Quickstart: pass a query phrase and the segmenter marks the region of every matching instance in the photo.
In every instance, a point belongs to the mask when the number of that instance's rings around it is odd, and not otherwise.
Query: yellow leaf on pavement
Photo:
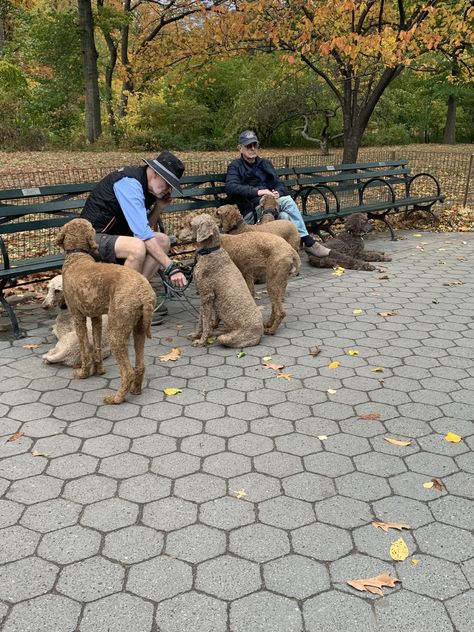
[[[457,443],[461,442],[462,438],[462,437],[458,435],[451,432],[449,432],[445,435],[444,439],[449,442],[456,443]]]
[[[355,315],[359,315],[363,313],[363,311],[364,310],[356,308],[358,309],[354,309],[352,313]]]
[[[182,389],[178,388],[167,388],[163,390],[164,394],[171,396],[173,396],[182,392]]]
[[[272,360],[272,356],[270,355],[266,356],[265,356],[261,359],[265,362],[269,362],[268,361]]]
[[[32,456],[36,457],[40,456],[47,457],[48,455],[48,454],[43,452],[37,451],[35,451],[35,450],[31,452]]]
[[[165,355],[158,356],[161,362],[175,361],[180,358],[182,353],[181,349],[177,348],[172,348],[171,352]]]
[[[394,445],[401,446],[405,447],[410,445],[412,443],[411,439],[410,441],[399,440],[394,438],[388,437],[383,437],[385,441],[386,441]]]
[[[337,390],[330,388],[328,390],[327,388],[327,393],[331,395],[335,395],[337,392]]]
[[[210,345],[214,344],[216,340],[214,337],[208,337],[206,341],[207,344]]]
[[[365,591],[383,596],[382,587],[394,587],[396,582],[400,581],[396,578],[392,577],[389,573],[383,573],[375,577],[364,579],[347,580],[346,583],[357,590],[361,591]]]
[[[337,276],[341,276],[345,272],[345,268],[341,267],[342,266],[338,266],[334,268],[334,270],[333,275]]]
[[[328,366],[328,368],[333,369],[338,368],[340,366],[340,362],[338,361],[332,361]]]
[[[411,529],[411,526],[401,523],[397,523],[381,521],[374,521],[371,523],[375,528],[379,528],[386,532],[390,529],[396,529],[400,530],[405,529]]]
[[[412,559],[411,561],[410,559],[410,563],[413,567],[414,566],[418,565],[420,560],[416,559]]]
[[[318,438],[318,439],[322,441],[325,440],[327,440],[328,436],[327,438],[327,435],[320,435],[316,437]]]
[[[384,370],[384,368],[382,367],[376,367],[372,369],[371,368],[371,372],[383,372]]]
[[[404,561],[408,557],[409,553],[408,547],[406,543],[402,537],[397,540],[391,544],[390,549],[390,556],[393,560],[398,561]]]
[[[351,349],[347,351],[350,356],[357,356],[359,355],[359,351],[354,349]]]
[[[40,344],[27,344],[25,345],[21,345],[26,349],[36,349],[40,347]]]
[[[423,483],[423,487],[427,489],[429,489],[433,488],[434,484],[433,481],[430,481]]]
[[[247,494],[245,490],[243,489],[239,489],[241,490],[235,490],[234,493],[235,493],[237,498],[239,499],[243,497],[247,496]]]

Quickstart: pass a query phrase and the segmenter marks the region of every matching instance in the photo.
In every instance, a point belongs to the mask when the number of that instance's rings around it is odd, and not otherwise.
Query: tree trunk
[[[0,57],[3,53],[5,38],[4,28],[3,17],[1,11],[0,12]]]
[[[78,0],[78,5],[81,36],[81,44],[83,59],[83,66],[85,97],[85,119],[86,137],[88,142],[93,143],[99,138],[102,132],[101,122],[97,62],[98,54],[95,46],[93,17],[92,13],[91,0]]]
[[[449,95],[448,100],[448,106],[446,120],[443,137],[443,144],[456,144],[456,106],[457,108],[456,97],[453,95]]]
[[[115,143],[117,145],[118,137],[115,114],[113,106],[113,90],[112,86],[114,71],[116,66],[117,56],[117,46],[110,32],[101,27],[102,34],[106,42],[109,53],[109,60],[106,65],[105,73],[104,97],[107,114],[109,132]],[[99,14],[103,10],[104,0],[98,0],[97,5]]]
[[[128,95],[133,92],[132,70],[128,55],[129,41],[129,27],[127,22],[122,26],[121,33],[121,62],[126,73],[126,78],[122,83],[119,111],[119,117],[123,118],[127,115],[128,101]],[[131,7],[131,0],[123,0],[123,10],[126,15],[130,13]]]

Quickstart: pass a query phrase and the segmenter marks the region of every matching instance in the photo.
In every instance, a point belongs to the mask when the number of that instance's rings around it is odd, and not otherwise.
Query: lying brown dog
[[[67,252],[63,268],[63,289],[66,302],[73,316],[80,347],[81,367],[75,371],[75,378],[87,378],[91,372],[100,375],[104,373],[101,344],[102,324],[102,315],[108,313],[108,326],[111,351],[119,367],[121,380],[120,386],[116,394],[105,397],[104,402],[110,404],[121,403],[127,393],[140,394],[144,373],[144,352],[145,336],[151,337],[151,320],[156,301],[155,293],[144,276],[131,268],[109,263],[97,263],[92,256],[98,251],[93,226],[86,219],[74,219],[63,226],[58,235],[57,243]],[[128,353],[128,340],[133,331],[135,354],[135,369],[131,366]],[[92,320],[93,350],[91,350],[87,335],[86,320],[88,316]]]

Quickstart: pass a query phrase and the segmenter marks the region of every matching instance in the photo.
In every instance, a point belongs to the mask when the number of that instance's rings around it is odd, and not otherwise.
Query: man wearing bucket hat
[[[273,196],[278,200],[279,218],[288,219],[295,224],[306,252],[317,257],[324,257],[331,253],[329,249],[314,240],[307,230],[298,207],[286,190],[284,183],[280,180],[271,161],[258,156],[259,141],[253,130],[245,130],[239,136],[238,146],[241,156],[230,164],[227,171],[225,186],[226,192],[232,202],[236,203],[246,223],[254,223],[258,220],[257,211],[261,196],[268,194]]]
[[[88,197],[80,216],[90,221],[95,229],[97,242],[99,246],[99,257],[102,261],[114,263],[121,259],[124,264],[140,272],[150,281],[159,268],[163,269],[165,274],[176,287],[181,288],[186,287],[187,281],[180,269],[168,256],[170,245],[170,238],[163,233],[158,233],[153,230],[158,218],[159,212],[170,200],[172,188],[182,193],[179,182],[184,170],[184,165],[175,155],[168,151],[162,151],[155,159],[149,160],[143,159],[145,166],[127,166],[111,173],[101,180]]]

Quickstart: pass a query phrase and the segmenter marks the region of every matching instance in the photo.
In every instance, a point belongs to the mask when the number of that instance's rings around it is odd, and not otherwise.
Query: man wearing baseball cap
[[[155,232],[161,209],[170,201],[172,187],[181,194],[180,181],[184,171],[184,165],[175,155],[168,151],[162,151],[156,158],[149,160],[143,159],[145,166],[127,166],[111,173],[101,180],[90,194],[81,213],[81,217],[91,222],[96,231],[96,237],[99,248],[99,258],[105,262],[120,262],[140,272],[150,281],[159,268],[163,269],[173,285],[179,288],[186,287],[187,281],[178,266],[168,258],[170,239],[162,232]]]
[[[260,203],[260,198],[264,195],[272,195],[278,200],[279,218],[288,219],[295,224],[306,252],[317,257],[324,257],[331,253],[329,249],[314,240],[307,230],[299,208],[288,193],[284,184],[279,178],[271,161],[258,156],[259,141],[253,130],[245,130],[239,135],[238,146],[241,156],[230,164],[227,171],[225,186],[226,192],[232,202],[236,203],[245,221],[249,223],[256,223],[258,219],[256,210]]]

